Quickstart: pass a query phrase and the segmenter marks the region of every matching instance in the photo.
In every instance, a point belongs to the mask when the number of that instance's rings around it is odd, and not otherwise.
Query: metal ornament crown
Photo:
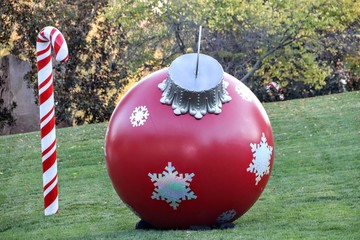
[[[223,80],[223,70],[220,64],[213,58],[207,55],[191,53],[183,55],[174,60],[170,66],[168,77],[161,83],[158,86],[163,93],[160,101],[161,103],[171,105],[175,114],[178,115],[189,113],[197,119],[201,119],[206,113],[220,114],[222,110],[222,105],[228,102],[232,99],[226,90],[229,84],[229,83]]]

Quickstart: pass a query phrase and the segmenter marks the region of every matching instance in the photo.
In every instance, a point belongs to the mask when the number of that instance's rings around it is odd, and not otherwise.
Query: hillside
[[[103,152],[106,123],[59,129],[57,133],[58,147],[60,213],[56,215],[47,217],[43,216],[41,154],[40,149],[40,138],[38,132],[0,137],[0,239],[102,239],[106,238],[129,239],[181,239],[185,238],[200,239],[360,239],[360,91],[320,97],[264,104],[271,121],[275,138],[275,161],[272,174],[267,187],[256,204],[243,216],[237,220],[235,229],[206,231],[144,231],[134,230],[134,226],[138,219],[120,200],[113,189],[107,174]]]

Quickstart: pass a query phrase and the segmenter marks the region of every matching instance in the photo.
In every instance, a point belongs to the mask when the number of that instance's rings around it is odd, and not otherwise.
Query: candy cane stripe
[[[40,37],[43,38],[43,37],[39,35],[37,41],[39,43],[46,43],[49,42],[45,39],[46,40],[40,39]]]
[[[52,134],[52,129],[53,129],[55,125],[55,122],[56,121],[52,120],[46,125],[41,130],[41,132],[44,132],[40,135],[43,137],[44,137],[48,136],[51,132]]]
[[[59,30],[58,32],[56,28],[51,28],[53,29],[49,29],[49,31],[44,31],[44,35],[45,34],[47,33],[48,35],[48,37],[52,45],[55,46],[55,41],[53,40],[57,38],[55,37],[60,33]],[[50,30],[50,33],[47,32],[49,32]],[[56,52],[55,53],[56,55]]]
[[[43,70],[46,67],[51,67],[52,70],[52,66],[49,63],[49,62],[51,59],[51,55],[44,56],[46,55],[44,54],[45,55],[40,55],[38,58],[37,62],[38,68],[39,71]],[[39,58],[42,57],[42,59]],[[48,75],[43,75],[46,76]]]
[[[54,88],[53,90],[53,85],[50,85],[44,92],[40,94],[39,101],[40,99],[40,104],[42,104],[50,100],[51,101],[53,101],[53,94]]]
[[[44,201],[47,206],[50,206],[52,203],[53,202],[59,197],[57,197],[58,195],[58,188],[56,187],[57,185],[57,181],[54,183],[54,187],[50,189],[46,195],[44,195]],[[51,210],[54,211],[56,210]]]
[[[49,42],[45,42],[45,43],[37,41],[36,45],[37,49],[36,57],[38,58],[44,56],[44,55],[46,56],[51,55],[51,44],[50,46]]]
[[[38,44],[39,48],[39,51],[37,53],[37,59],[38,61],[43,59],[44,58],[49,56],[51,51],[51,45],[49,44],[42,44],[44,45]],[[45,46],[43,48],[45,49],[41,50],[40,51],[41,46]]]
[[[54,164],[56,160],[56,155],[55,148],[53,148],[52,151],[48,152],[50,153],[46,155],[47,159],[42,163],[43,165],[42,164],[43,172],[44,172],[48,171]],[[53,143],[55,143],[54,146],[56,145],[56,142]]]
[[[40,32],[37,37],[37,42],[48,43],[49,41],[49,39],[45,37],[44,32],[44,30],[47,28],[43,28]]]
[[[41,140],[42,147],[41,147],[43,152],[45,150],[55,141],[56,137],[55,136],[55,125],[53,129],[51,129],[51,130],[47,135],[43,136],[42,137],[42,142]]]
[[[36,56],[39,56],[45,53],[47,49],[48,50],[51,49],[51,44],[47,41],[42,41],[39,37],[36,42],[37,48]]]
[[[56,158],[56,141],[55,141],[47,148],[48,152],[42,156],[42,165],[43,171],[44,173],[48,171],[51,167],[55,166],[54,163],[57,159]],[[47,184],[45,183],[43,182],[43,184]]]
[[[54,106],[48,111],[47,112],[40,120],[40,127],[42,128],[45,123],[46,125],[46,121],[51,115],[52,114],[54,113]]]
[[[54,181],[54,178],[57,177],[57,168],[56,164],[53,164],[48,170],[44,172],[44,176],[48,177],[47,178],[45,182],[43,182],[43,187],[45,191],[49,186],[50,186],[52,181]]]
[[[62,45],[61,46],[59,49],[57,60],[61,62],[63,62],[67,60],[68,58],[68,54],[65,54],[65,47],[66,46]]]
[[[44,199],[45,203],[47,206],[51,205],[52,202],[57,198],[58,194],[58,188],[56,186],[57,182],[55,182],[55,184],[54,188],[52,188],[45,196],[44,194]]]
[[[53,143],[49,145],[49,147],[42,152],[42,162],[46,161],[47,157],[48,159],[49,157],[52,153],[52,152],[56,151],[56,141],[53,142]]]
[[[38,38],[36,42],[38,42],[36,43],[42,45],[43,47],[43,48],[47,46],[49,43],[43,35],[42,37],[39,33]],[[41,48],[41,47],[38,48],[40,52]]]
[[[52,64],[48,64],[50,63],[47,64],[40,69],[38,70],[38,74],[41,74],[40,78],[38,80],[40,84],[51,74],[52,74]],[[49,58],[49,61],[51,61],[51,58]]]
[[[41,136],[44,137],[48,135],[54,127],[55,125],[55,117],[54,119],[53,114],[51,114],[52,118],[49,118],[49,120],[41,129]]]
[[[37,53],[38,81],[40,112],[41,147],[42,155],[43,180],[44,202],[44,211],[45,215],[53,214],[58,212],[58,183],[56,151],[55,113],[53,77],[53,72],[51,50],[51,45],[52,47],[57,61],[65,61],[68,57],[68,48],[63,36],[56,28],[47,26],[41,30],[37,37],[36,46]]]
[[[53,86],[54,85],[50,84],[47,89],[46,88],[44,92],[43,90],[41,94],[40,92],[40,104],[44,103],[45,102],[51,97],[53,96],[53,90],[54,92]]]
[[[56,154],[55,149],[56,151],[55,146],[49,153],[45,156],[43,156],[48,158],[44,161],[43,162],[43,172],[45,172],[49,170],[52,166],[56,160]]]
[[[58,197],[57,197],[52,204],[49,205],[48,208],[45,209],[45,215],[49,215],[53,214],[58,213],[58,204],[57,206],[58,201]],[[55,194],[57,195],[59,194],[55,193],[54,192],[54,196]]]
[[[45,115],[49,113],[49,112],[54,106],[53,97],[53,93],[52,96],[46,100],[47,101],[41,103],[42,109],[40,109],[40,119],[42,119]]]
[[[51,179],[49,182],[48,181],[44,187],[43,185],[44,195],[45,196],[55,187],[54,183],[58,183],[57,182],[58,175],[56,174],[54,175],[49,176],[51,177]]]
[[[53,80],[52,77],[52,72],[49,77],[42,82],[39,86],[39,94],[41,94],[48,89],[49,86],[52,85],[53,82],[51,81]]]
[[[63,40],[59,34],[59,32],[53,32],[51,38],[51,42],[54,47],[54,52],[57,57],[58,52],[63,41],[61,40]],[[59,36],[60,36],[58,40],[57,37]]]
[[[40,129],[41,129],[46,126],[48,122],[53,118],[54,118],[54,108],[52,108],[40,121]]]

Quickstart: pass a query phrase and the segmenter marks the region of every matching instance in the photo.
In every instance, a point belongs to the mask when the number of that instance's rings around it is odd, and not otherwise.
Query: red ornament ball
[[[158,228],[165,229],[183,229],[198,225],[215,225],[232,222],[245,213],[257,200],[267,184],[272,168],[274,156],[274,144],[273,135],[269,119],[262,105],[253,93],[242,83],[232,76],[222,71],[215,60],[201,53],[198,76],[192,77],[194,69],[190,60],[195,58],[195,54],[187,54],[175,60],[170,67],[157,71],[137,83],[123,98],[115,109],[109,122],[106,137],[105,152],[108,174],[117,193],[124,203],[143,220]]]

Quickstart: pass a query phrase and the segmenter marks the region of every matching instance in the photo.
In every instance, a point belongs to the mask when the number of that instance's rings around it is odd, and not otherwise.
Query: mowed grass
[[[60,212],[56,215],[45,217],[43,213],[42,173],[40,153],[40,138],[38,132],[0,137],[0,239],[187,239],[360,239],[360,91],[320,97],[264,104],[271,121],[275,138],[275,160],[272,175],[265,190],[255,205],[243,216],[237,220],[235,229],[204,231],[172,230],[168,231],[152,231],[135,230],[134,226],[138,219],[119,199],[114,190],[108,177],[103,152],[106,123],[61,129],[57,130],[59,182]]]

